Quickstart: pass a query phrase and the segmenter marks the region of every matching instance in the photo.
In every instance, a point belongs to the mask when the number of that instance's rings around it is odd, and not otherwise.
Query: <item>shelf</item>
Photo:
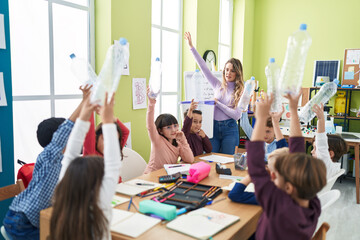
[[[347,119],[354,120],[360,120],[360,117],[356,117],[346,116],[346,120]],[[345,117],[345,116],[327,116],[330,117],[337,119],[344,119]]]
[[[337,91],[344,91],[348,90],[355,91],[360,91],[360,88],[337,88]],[[320,90],[320,87],[310,87],[310,90]]]

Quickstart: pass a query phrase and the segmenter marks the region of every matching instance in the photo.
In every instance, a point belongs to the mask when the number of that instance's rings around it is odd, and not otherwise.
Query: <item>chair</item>
[[[124,147],[122,151],[124,156],[122,169],[120,175],[122,179],[122,181],[127,181],[131,179],[142,175],[147,165],[147,164],[143,158],[135,151],[129,148],[125,147]]]
[[[23,191],[25,188],[22,180],[20,179],[14,184],[10,185],[0,188],[0,201],[8,199],[14,197]],[[10,240],[10,239],[7,234],[5,229],[4,226],[1,226],[1,233],[5,240]]]
[[[345,169],[340,169],[340,171],[335,175],[329,179],[328,178],[327,183],[324,187],[317,195],[319,196],[329,191],[330,191],[337,179],[339,177],[345,173]]]
[[[322,211],[323,211],[333,204],[334,202],[338,200],[341,194],[339,190],[335,189],[333,189],[318,196],[319,200],[320,200],[321,206]]]
[[[326,238],[326,234],[330,227],[330,226],[327,222],[323,222],[319,229],[318,230],[314,235],[312,238],[312,240],[325,240]]]
[[[239,148],[237,145],[235,148],[235,153],[234,151],[235,155],[237,153],[245,153],[246,151],[246,149],[244,148]]]

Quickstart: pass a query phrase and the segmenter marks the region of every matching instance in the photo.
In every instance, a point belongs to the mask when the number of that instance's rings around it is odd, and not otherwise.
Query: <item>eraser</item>
[[[141,201],[139,205],[139,210],[141,213],[148,214],[154,214],[163,218],[166,220],[172,220],[177,216],[176,212],[176,208],[175,206],[163,203],[157,202],[150,200],[143,200],[145,201]]]

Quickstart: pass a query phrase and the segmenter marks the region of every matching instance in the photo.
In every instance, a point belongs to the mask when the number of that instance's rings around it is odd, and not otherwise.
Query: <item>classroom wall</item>
[[[13,133],[12,100],[11,68],[10,38],[9,25],[9,12],[8,1],[0,1],[0,14],[4,15],[5,36],[6,44],[6,49],[0,49],[0,70],[3,74],[4,80],[4,85],[6,94],[7,106],[0,106],[0,115],[1,123],[0,128],[1,148],[2,168],[2,172],[0,172],[0,187],[6,186],[14,183],[14,154]],[[2,201],[0,203],[0,219],[1,223],[5,215],[12,200],[13,199]]]
[[[331,0],[308,0],[300,1],[278,0],[246,0],[245,7],[250,7],[250,12],[253,7],[246,4],[254,2],[254,17],[253,24],[251,21],[245,22],[245,28],[253,26],[252,65],[252,73],[260,82],[260,87],[266,89],[266,80],[264,70],[270,57],[275,57],[277,63],[281,66],[284,59],[287,43],[287,38],[292,32],[296,31],[301,23],[306,23],[308,26],[308,31],[312,38],[312,44],[309,51],[306,63],[302,87],[308,87],[312,86],[314,60],[341,60],[341,69],[340,76],[342,76],[342,71],[344,55],[344,49],[349,48],[360,48],[360,31],[358,31],[358,20],[360,5],[360,1],[356,0],[347,0],[343,1]],[[359,108],[360,104],[360,94],[354,93],[351,105],[354,108]],[[351,121],[351,126],[350,131],[360,131],[360,127],[357,121]],[[244,66],[250,57],[250,56],[244,57]]]

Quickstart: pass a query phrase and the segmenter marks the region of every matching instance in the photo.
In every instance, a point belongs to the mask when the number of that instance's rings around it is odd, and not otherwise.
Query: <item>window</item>
[[[220,70],[222,70],[226,62],[230,59],[231,55],[232,47],[232,33],[233,11],[233,0],[220,0],[220,13],[219,24],[220,22],[219,31],[219,46],[218,53],[219,57],[218,68]]]
[[[152,63],[159,56],[162,63],[162,76],[161,93],[158,97],[155,112],[155,117],[162,113],[169,113],[180,119],[178,114],[179,114],[178,102],[180,101],[181,93],[180,94],[181,87],[180,83],[181,77],[181,53],[180,55],[182,31],[181,33],[182,13],[182,0],[152,0],[152,9],[151,52],[151,59]]]
[[[82,95],[79,89],[80,82],[75,78],[70,69],[70,54],[74,53],[81,58],[88,59],[94,67],[94,51],[93,46],[94,40],[93,19],[94,0],[89,0],[18,0],[9,2],[11,37],[11,49],[13,96],[14,145],[15,161],[19,159],[27,163],[35,162],[38,154],[43,150],[38,143],[36,135],[37,125],[43,120],[50,117],[61,117],[68,118],[75,108],[81,101]],[[15,163],[15,176],[20,166]]]

